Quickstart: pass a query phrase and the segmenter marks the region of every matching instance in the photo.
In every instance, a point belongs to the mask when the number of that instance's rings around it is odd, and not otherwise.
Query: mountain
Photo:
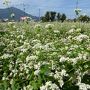
[[[9,18],[10,20],[10,16],[13,12],[15,15],[14,20],[20,20],[20,17],[26,16],[30,17],[34,20],[39,20],[39,18],[35,16],[33,16],[19,9],[14,7],[9,7],[11,8],[0,9],[0,19],[8,19]]]

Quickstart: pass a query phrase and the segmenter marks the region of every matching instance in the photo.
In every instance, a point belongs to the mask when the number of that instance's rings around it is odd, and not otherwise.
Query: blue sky
[[[76,6],[76,1],[78,0],[15,0],[10,0],[11,4],[10,2],[10,6],[13,6],[18,8],[22,10],[23,10],[23,2],[25,6],[24,5],[26,12],[27,12],[33,15],[38,16],[39,16],[39,8],[40,10],[40,14],[43,15],[44,15],[46,11],[55,11],[59,12],[64,13],[70,18],[75,17],[75,13],[74,10]],[[90,15],[90,0],[79,0],[77,1],[79,1],[78,7],[83,10],[82,11],[81,13],[83,14],[87,14]],[[4,4],[3,6],[3,1],[5,0],[0,0],[0,8],[5,8]]]

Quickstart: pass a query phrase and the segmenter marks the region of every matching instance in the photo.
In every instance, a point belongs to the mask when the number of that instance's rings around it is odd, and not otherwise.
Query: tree
[[[53,21],[55,21],[57,16],[57,20],[59,21],[61,20],[63,23],[66,19],[66,15],[64,14],[61,15],[60,13],[56,13],[55,11],[47,11],[45,15],[42,17],[41,16],[41,20],[44,22]],[[58,15],[56,15],[56,14],[57,14]]]
[[[50,12],[48,10],[45,15],[45,21],[50,21]]]
[[[47,11],[44,17],[41,17],[41,20],[44,21],[48,22],[49,21],[54,21],[55,20],[56,12],[51,11]]]
[[[57,13],[57,17],[56,15],[58,21],[62,20],[61,19],[61,14],[59,13]]]
[[[90,17],[86,15],[80,15],[78,18],[79,21],[84,22],[89,22],[90,21]]]
[[[50,14],[50,19],[51,21],[55,21],[56,12],[51,11],[50,13],[51,15]]]
[[[46,22],[46,20],[44,16],[43,15],[40,19],[43,21],[41,22]]]
[[[63,14],[61,16],[61,20],[63,23],[66,19],[66,16],[67,15]]]

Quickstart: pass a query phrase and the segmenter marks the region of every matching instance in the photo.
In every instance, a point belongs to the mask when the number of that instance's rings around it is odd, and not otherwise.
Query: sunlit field
[[[77,23],[71,22],[66,22],[62,23],[58,22],[50,22],[46,23],[38,22],[7,22],[5,23],[0,23],[0,90],[90,90],[90,23],[85,23],[75,22]]]

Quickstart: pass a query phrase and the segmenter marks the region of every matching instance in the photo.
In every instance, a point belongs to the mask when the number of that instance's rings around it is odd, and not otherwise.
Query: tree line
[[[81,15],[76,19],[82,22],[90,22],[90,16],[86,15]]]
[[[86,15],[80,15],[76,18],[72,19],[68,19],[65,13],[62,14],[54,11],[47,11],[44,16],[41,17],[41,21],[45,22],[49,22],[52,21],[50,22],[57,21],[63,22],[66,21],[72,21],[77,22],[75,21],[86,22],[90,22],[90,16]]]
[[[47,22],[51,21],[52,22],[57,20],[58,21],[64,22],[66,19],[67,18],[65,14],[64,13],[62,14],[52,11],[47,11],[45,15],[41,17],[41,19],[43,22]]]

